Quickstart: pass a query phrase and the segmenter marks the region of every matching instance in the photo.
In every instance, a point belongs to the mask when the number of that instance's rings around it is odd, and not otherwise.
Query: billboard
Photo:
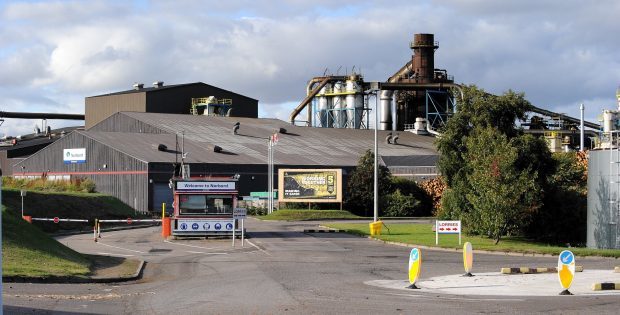
[[[279,202],[342,202],[342,173],[341,169],[279,169],[278,186],[279,190],[278,199]]]

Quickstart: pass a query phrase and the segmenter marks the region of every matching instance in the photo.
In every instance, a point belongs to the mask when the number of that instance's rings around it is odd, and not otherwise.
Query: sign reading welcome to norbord
[[[86,161],[86,149],[84,148],[76,148],[74,149],[64,149],[63,152],[63,160],[65,164],[85,163]]]
[[[283,202],[342,202],[342,173],[341,169],[279,169],[279,192],[278,201]]]
[[[176,189],[180,191],[235,191],[235,182],[221,182],[199,181],[178,181]]]

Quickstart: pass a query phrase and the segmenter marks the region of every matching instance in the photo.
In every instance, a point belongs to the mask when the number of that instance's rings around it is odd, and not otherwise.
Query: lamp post
[[[378,104],[379,94],[379,82],[371,82],[370,85],[371,89],[375,94],[375,113],[374,136],[374,194],[373,217],[373,222],[378,222],[378,112],[379,108]]]

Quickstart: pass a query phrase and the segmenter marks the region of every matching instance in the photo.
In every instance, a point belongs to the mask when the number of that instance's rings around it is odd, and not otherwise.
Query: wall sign
[[[235,182],[232,181],[228,182],[203,181],[177,181],[176,184],[177,185],[176,190],[179,191],[235,191]]]
[[[84,163],[86,162],[86,149],[84,148],[78,148],[74,149],[64,149],[63,152],[63,160],[65,164],[69,164]]]

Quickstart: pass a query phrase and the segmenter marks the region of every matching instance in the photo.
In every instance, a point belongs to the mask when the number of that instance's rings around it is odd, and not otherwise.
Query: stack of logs
[[[576,152],[576,154],[577,164],[582,167],[583,167],[584,171],[584,179],[588,180],[587,179],[588,167],[588,151],[578,151],[580,152]]]
[[[442,177],[438,177],[432,179],[421,182],[419,185],[426,193],[427,195],[431,197],[433,204],[433,214],[435,215],[441,206],[441,198],[443,193],[446,188],[446,185]]]

